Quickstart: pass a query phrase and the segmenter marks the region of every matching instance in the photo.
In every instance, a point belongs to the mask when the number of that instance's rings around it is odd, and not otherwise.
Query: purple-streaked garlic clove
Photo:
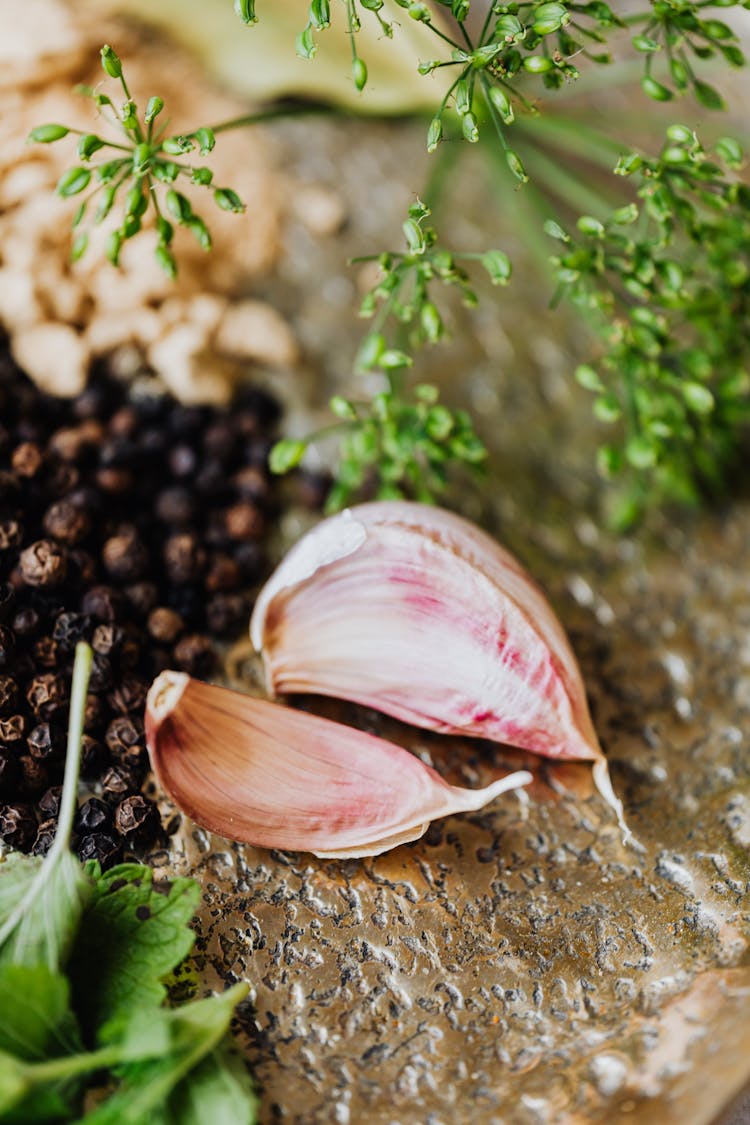
[[[147,699],[145,727],[152,766],[163,788],[183,811],[199,825],[226,838],[270,848],[309,851],[323,858],[375,855],[422,836],[432,819],[482,808],[501,793],[530,783],[532,776],[520,770],[477,790],[453,787],[411,753],[387,741],[323,718],[192,679],[183,673],[166,670],[154,681]]]
[[[263,655],[268,691],[275,694],[294,692],[322,694],[358,702],[413,724],[439,732],[475,736],[505,743],[548,757],[592,760],[596,785],[616,813],[626,835],[621,803],[613,792],[604,756],[592,724],[580,671],[565,634],[546,598],[517,560],[474,524],[446,510],[407,501],[383,501],[358,506],[322,521],[291,549],[258,596],[250,626],[253,645]]]

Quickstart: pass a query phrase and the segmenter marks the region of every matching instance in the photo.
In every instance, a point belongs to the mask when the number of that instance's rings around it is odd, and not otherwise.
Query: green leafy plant
[[[602,475],[620,480],[617,522],[626,524],[651,504],[668,500],[695,501],[707,488],[718,489],[745,433],[750,397],[743,340],[747,336],[746,279],[746,193],[737,176],[742,157],[736,141],[726,137],[716,146],[719,163],[707,157],[691,130],[674,124],[659,159],[649,160],[619,142],[557,114],[546,116],[540,95],[564,90],[588,68],[612,64],[611,37],[627,41],[642,64],[642,93],[659,103],[690,94],[708,112],[725,109],[723,97],[706,79],[705,65],[744,66],[745,57],[728,17],[748,0],[655,0],[622,14],[601,0],[472,4],[465,0],[312,0],[295,43],[298,55],[313,59],[331,22],[342,19],[351,45],[351,78],[357,91],[366,88],[369,68],[359,49],[361,27],[369,20],[385,38],[395,37],[404,18],[419,22],[434,37],[435,54],[417,68],[435,84],[436,102],[426,128],[427,151],[435,154],[446,140],[482,145],[491,157],[494,178],[502,170],[501,194],[512,203],[512,189],[550,187],[560,212],[538,216],[564,245],[551,261],[558,292],[596,322],[602,357],[578,368],[578,381],[595,393],[595,417],[617,434],[599,450]],[[478,466],[486,455],[466,413],[447,410],[430,385],[407,386],[415,349],[435,344],[446,334],[436,290],[442,283],[459,288],[465,303],[476,303],[477,291],[465,268],[474,258],[498,285],[510,279],[510,261],[497,249],[463,256],[441,245],[425,206],[417,200],[403,225],[407,251],[372,254],[382,272],[360,311],[373,320],[353,362],[355,375],[377,376],[369,399],[342,393],[331,404],[340,445],[338,476],[329,504],[344,504],[360,492],[433,498],[445,487],[452,465]],[[180,138],[138,137],[126,85],[126,103],[118,119],[132,146],[119,174],[135,179],[127,197],[138,213],[147,189],[144,176],[195,175],[172,160],[181,145],[206,147],[217,127]],[[578,171],[580,156],[607,162],[614,147],[622,155],[615,171],[635,177],[637,197],[612,210]],[[273,450],[272,468],[283,473],[299,463],[316,434],[305,440],[284,439]],[[272,16],[272,6],[235,0],[236,13],[245,25]],[[74,168],[61,180],[63,195],[85,190],[89,169]],[[170,215],[190,227],[193,212],[171,188]],[[142,214],[128,213],[115,238],[136,234]],[[168,238],[156,248],[169,272],[173,267]],[[570,227],[569,213],[582,211],[581,199],[597,205]],[[44,126],[36,140],[56,140],[61,126]],[[150,146],[143,172],[134,153],[143,142]],[[218,128],[239,126],[256,117],[226,123]],[[120,78],[119,59],[107,72]]]
[[[82,642],[77,647],[72,690],[68,751],[58,830],[52,848],[44,859],[12,853],[0,861],[0,1005],[6,1017],[0,1026],[0,1118],[4,1123],[79,1121],[85,1096],[90,1107],[84,1119],[94,1125],[137,1125],[154,1120],[188,1125],[213,1119],[248,1125],[255,1121],[255,1099],[250,1078],[231,1046],[228,1029],[236,1004],[247,995],[247,985],[239,984],[219,995],[170,1007],[165,982],[191,950],[195,936],[189,924],[200,897],[200,888],[192,879],[176,879],[167,886],[155,884],[151,868],[136,863],[122,864],[103,874],[95,861],[81,865],[68,849],[76,802],[84,708],[92,653]]]
[[[205,125],[185,134],[166,137],[157,124],[165,104],[157,94],[149,98],[142,118],[126,81],[121,60],[112,47],[106,44],[101,50],[101,65],[108,78],[118,80],[125,100],[118,107],[110,95],[82,86],[78,91],[88,97],[116,130],[117,140],[55,124],[44,124],[31,131],[29,141],[48,144],[61,140],[70,134],[78,134],[77,154],[81,163],[69,168],[59,179],[56,191],[63,199],[85,194],[75,213],[73,223],[75,234],[70,253],[74,261],[82,257],[88,247],[91,227],[101,224],[122,201],[122,222],[108,233],[105,255],[117,267],[123,243],[138,234],[150,209],[154,211],[156,236],[155,258],[168,277],[177,277],[177,263],[172,248],[175,224],[187,228],[205,251],[211,250],[211,236],[206,222],[194,211],[190,198],[176,186],[183,182],[212,191],[214,203],[222,210],[240,213],[246,208],[234,189],[214,186],[212,169],[202,164],[193,164],[192,153],[207,157],[215,147],[217,130]],[[91,217],[88,205],[97,202]],[[102,158],[92,162],[97,153]]]

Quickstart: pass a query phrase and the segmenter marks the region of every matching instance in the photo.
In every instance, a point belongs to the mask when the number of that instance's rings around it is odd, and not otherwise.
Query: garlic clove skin
[[[551,758],[586,759],[596,762],[595,783],[622,821],[622,807],[612,791],[605,760],[591,721],[582,678],[565,633],[543,594],[517,560],[478,527],[447,510],[407,501],[384,501],[361,505],[322,521],[289,552],[259,595],[251,621],[251,642],[263,655],[268,691],[274,694],[297,692],[329,695],[370,706],[406,722],[439,732],[475,736],[505,743]]]
[[[416,757],[392,743],[332,721],[192,679],[183,673],[166,671],[155,680],[147,698],[145,729],[152,766],[162,786],[181,810],[201,826],[224,837],[264,847],[308,851],[325,858],[371,856],[422,836],[432,819],[483,807],[502,793],[529,783],[532,775],[521,770],[476,791],[452,786]]]

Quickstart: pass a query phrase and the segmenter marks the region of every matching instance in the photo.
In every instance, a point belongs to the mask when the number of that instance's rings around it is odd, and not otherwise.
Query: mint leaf
[[[93,888],[76,858],[68,850],[59,850],[54,856],[51,851],[44,861],[13,853],[0,863],[0,966],[12,963],[30,966],[45,965],[54,972],[65,962],[84,909]]]
[[[65,977],[40,964],[34,967],[23,965],[6,965],[0,968],[0,1011],[7,1017],[0,1021],[0,1050],[11,1053],[26,1061],[43,1059],[52,1055],[69,1054],[81,1049],[76,1021],[69,1005],[69,986]]]
[[[228,1046],[220,1045],[195,1068],[175,1089],[168,1102],[171,1120],[182,1125],[204,1125],[208,1120],[213,1125],[252,1125],[256,1120],[257,1102],[250,1077],[240,1057]]]
[[[123,1066],[120,1071],[122,1081],[113,1095],[86,1117],[86,1125],[141,1125],[145,1122],[183,1122],[164,1111],[165,1103],[179,1083],[191,1075],[205,1057],[211,1054],[226,1034],[235,1005],[248,993],[247,984],[239,984],[220,995],[192,1003],[173,1010],[164,1009],[155,1011],[154,1016],[168,1025],[171,1034],[172,1054],[151,1061]],[[236,1092],[235,1087],[213,1085],[211,1095],[208,1081],[203,1089],[207,1099],[202,1103],[203,1120],[215,1125],[225,1120],[234,1123],[234,1119],[227,1117],[229,1102]],[[127,1054],[129,1039],[126,1029],[123,1041],[123,1051]]]
[[[154,885],[152,869],[136,864],[122,864],[95,880],[93,896],[87,908],[68,966],[74,1005],[87,1041],[112,1041],[121,1020],[128,1019],[136,1008],[159,1007],[167,995],[162,979],[179,964],[192,948],[195,936],[189,925],[200,898],[200,887],[191,879],[177,879],[166,888]]]

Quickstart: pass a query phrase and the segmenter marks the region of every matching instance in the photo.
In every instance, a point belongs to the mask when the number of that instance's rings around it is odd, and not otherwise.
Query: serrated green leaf
[[[192,879],[177,879],[166,888],[154,885],[152,870],[142,865],[124,863],[96,880],[93,896],[86,910],[68,966],[74,1005],[87,1040],[108,1040],[124,1017],[138,1007],[158,1007],[167,995],[163,980],[189,952],[194,941],[194,933],[189,924],[200,897],[200,889]]]

